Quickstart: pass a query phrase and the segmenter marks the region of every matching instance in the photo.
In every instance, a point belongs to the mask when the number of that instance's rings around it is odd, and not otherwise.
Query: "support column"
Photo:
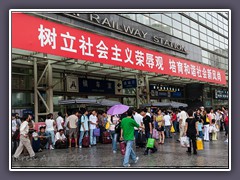
[[[34,58],[34,110],[35,118],[35,122],[38,122],[38,92],[37,94],[38,90],[38,82],[37,67],[37,60],[38,59]]]
[[[145,103],[149,104],[150,102],[150,93],[149,82],[148,75],[146,75],[145,78],[146,84],[147,98],[147,102]]]
[[[139,108],[139,93],[138,80],[138,75],[136,75],[137,86],[136,89],[136,106],[138,110]]]
[[[49,109],[49,113],[53,113],[53,81],[52,77],[53,79],[52,74],[52,66],[49,60],[48,61],[48,82],[47,97],[47,102]]]

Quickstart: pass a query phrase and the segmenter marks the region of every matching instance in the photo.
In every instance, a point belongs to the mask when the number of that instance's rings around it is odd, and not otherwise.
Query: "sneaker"
[[[133,162],[136,164],[138,162],[139,158],[140,157],[136,157],[136,160]]]
[[[53,146],[50,146],[50,150],[54,150]]]
[[[79,146],[80,150],[82,147],[83,146]]]
[[[228,139],[223,142],[228,143]]]
[[[91,148],[91,145],[88,146]]]
[[[126,165],[122,165],[125,167],[130,167],[132,165],[128,164]]]
[[[42,152],[43,150],[41,148],[37,151],[39,152]]]
[[[31,160],[35,160],[38,159],[38,156],[34,155],[36,156],[30,157]]]
[[[19,158],[17,158],[13,156],[12,155],[12,160],[15,161],[19,160],[17,159]]]
[[[118,152],[114,150],[113,153],[117,153]]]

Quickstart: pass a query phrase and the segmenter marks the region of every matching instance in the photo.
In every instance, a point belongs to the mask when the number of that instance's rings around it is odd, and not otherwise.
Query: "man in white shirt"
[[[143,117],[136,111],[138,110],[134,110],[133,113],[133,117],[137,124],[139,124],[139,126],[143,126]],[[139,129],[135,127],[134,126],[135,134],[134,132],[135,138],[136,147],[138,147],[137,141],[138,137],[139,130],[142,130],[140,129]]]
[[[62,149],[67,147],[67,139],[65,135],[64,134],[64,130],[62,129],[60,129],[59,132],[56,133],[55,138],[55,148],[58,149]]]
[[[165,126],[166,134],[166,138],[172,138],[171,134],[170,133],[170,129],[172,124],[171,119],[171,118],[168,111],[166,111],[164,117],[163,116]]]
[[[28,122],[31,121],[31,115],[27,114],[23,114],[25,115],[23,116],[24,122],[21,124],[20,129],[20,142],[18,147],[14,155],[13,156],[14,159],[18,159],[23,150],[23,149],[25,146],[27,150],[30,155],[30,158],[34,159],[38,158],[36,157],[31,145],[31,141],[30,143],[28,132],[29,134],[29,129]]]
[[[179,120],[179,126],[180,134],[178,142],[179,140],[180,142],[180,138],[183,137],[184,133],[184,129],[186,122],[186,118],[187,120],[188,116],[186,112],[183,107],[178,108],[181,110]]]
[[[96,136],[94,136],[93,132],[96,127],[98,124],[97,112],[94,110],[93,109],[92,113],[89,118],[90,124],[90,144],[91,146],[95,146],[96,144]]]
[[[57,126],[57,130],[60,131],[58,130],[63,129],[64,121],[62,117],[62,113],[60,112],[58,112],[58,116],[56,120]]]

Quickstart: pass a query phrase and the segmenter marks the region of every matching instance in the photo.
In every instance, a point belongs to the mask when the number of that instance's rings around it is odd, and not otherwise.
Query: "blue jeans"
[[[46,134],[50,137],[51,141],[51,144],[54,145],[55,145],[55,136],[54,131],[46,131]]]
[[[134,161],[136,161],[136,156],[135,152],[134,152],[132,147],[134,142],[133,140],[131,141],[126,141],[126,150],[123,163],[123,166],[127,166],[129,163],[129,158],[132,157],[130,158]]]
[[[85,131],[80,131],[79,145],[80,146],[82,146],[82,141],[85,133],[85,136],[88,136],[88,131],[84,132]]]
[[[203,138],[203,132],[201,131],[199,131],[199,136],[202,140]]]
[[[166,134],[166,135],[167,138],[171,137],[170,130],[171,126],[165,126]]]
[[[90,145],[96,145],[96,136],[94,136],[93,131],[95,130],[91,129],[90,130]]]
[[[175,121],[177,120],[173,121],[173,126],[175,130],[175,134],[178,130],[177,129],[177,121]]]
[[[112,147],[113,151],[117,151],[117,138],[118,134],[116,133],[114,132],[116,131],[110,131],[110,133],[112,141]]]

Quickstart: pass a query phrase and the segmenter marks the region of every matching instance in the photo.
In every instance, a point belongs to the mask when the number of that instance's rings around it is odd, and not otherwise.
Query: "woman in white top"
[[[46,133],[51,137],[51,141],[50,148],[51,150],[55,148],[52,147],[55,145],[55,140],[54,127],[56,124],[54,120],[53,119],[53,114],[51,113],[47,115],[47,119],[45,120],[46,128]]]

